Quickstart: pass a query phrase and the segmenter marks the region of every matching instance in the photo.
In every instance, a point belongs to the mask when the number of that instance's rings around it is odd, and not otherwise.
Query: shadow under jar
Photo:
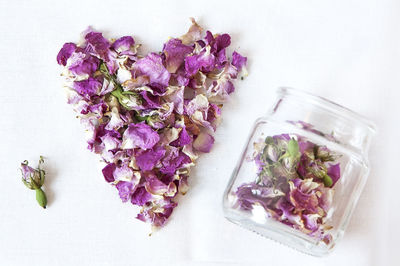
[[[224,212],[227,219],[248,229],[312,255],[322,256],[330,252],[344,233],[368,176],[369,168],[367,153],[371,139],[375,131],[374,124],[350,110],[323,98],[290,88],[279,88],[278,99],[273,109],[268,115],[257,120],[254,126],[224,194],[223,202]]]

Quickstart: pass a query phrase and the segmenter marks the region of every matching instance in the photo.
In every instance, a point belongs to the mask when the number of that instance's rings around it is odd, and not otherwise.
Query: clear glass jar
[[[251,132],[244,150],[241,155],[224,194],[223,202],[224,212],[227,219],[248,229],[312,255],[321,256],[329,253],[342,236],[354,210],[369,173],[368,154],[371,138],[376,130],[374,124],[350,110],[323,98],[290,88],[279,88],[277,102],[268,115],[257,120]]]

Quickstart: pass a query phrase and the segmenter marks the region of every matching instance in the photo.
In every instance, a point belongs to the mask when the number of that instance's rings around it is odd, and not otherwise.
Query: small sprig
[[[36,199],[40,206],[44,208],[46,208],[47,203],[47,199],[46,195],[42,189],[40,188],[43,186],[45,179],[45,171],[41,168],[41,164],[45,163],[44,162],[44,159],[41,155],[40,157],[37,169],[34,169],[28,165],[28,161],[26,160],[21,163],[22,182],[23,182],[25,186],[32,190],[36,190]]]

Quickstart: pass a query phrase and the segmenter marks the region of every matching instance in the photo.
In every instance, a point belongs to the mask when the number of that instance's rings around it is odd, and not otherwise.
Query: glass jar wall
[[[277,101],[270,113],[265,117],[258,119],[254,126],[224,194],[223,202],[224,212],[227,219],[248,229],[312,255],[321,256],[330,252],[343,234],[369,173],[369,167],[367,155],[371,138],[375,130],[374,124],[352,111],[323,98],[290,88],[279,88]]]

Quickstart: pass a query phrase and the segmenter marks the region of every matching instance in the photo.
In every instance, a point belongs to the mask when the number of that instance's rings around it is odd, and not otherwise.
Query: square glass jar
[[[312,255],[321,256],[328,254],[342,237],[364,186],[369,172],[368,155],[369,144],[375,131],[375,125],[363,117],[346,108],[320,97],[302,91],[289,88],[279,88],[277,102],[268,115],[257,120],[251,132],[244,150],[241,155],[224,194],[223,202],[224,214],[227,219],[248,229]]]

